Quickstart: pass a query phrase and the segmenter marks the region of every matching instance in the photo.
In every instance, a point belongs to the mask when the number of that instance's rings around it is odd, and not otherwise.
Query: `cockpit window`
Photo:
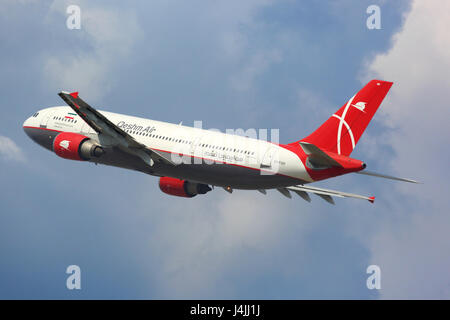
[[[36,112],[33,116],[33,117],[37,117],[39,114],[39,112]]]

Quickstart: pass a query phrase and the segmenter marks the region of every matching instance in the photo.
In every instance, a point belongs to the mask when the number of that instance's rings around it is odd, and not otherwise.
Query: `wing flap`
[[[311,202],[311,199],[308,193],[304,191],[298,190],[293,190],[294,192],[306,201],[309,202]]]
[[[323,194],[316,194],[320,197],[329,203],[333,205],[335,205],[334,199],[329,195]]]
[[[344,198],[344,197],[360,199],[367,200],[373,203],[375,198],[373,197],[366,196],[350,193],[333,190],[321,188],[307,186],[301,185],[286,187],[286,189],[291,190],[295,192],[301,196],[298,192],[304,192],[316,194],[328,202],[334,205],[334,201],[332,197],[339,197]]]
[[[278,191],[286,197],[290,199],[291,197],[292,199],[292,197],[288,189],[286,188],[277,188]]]

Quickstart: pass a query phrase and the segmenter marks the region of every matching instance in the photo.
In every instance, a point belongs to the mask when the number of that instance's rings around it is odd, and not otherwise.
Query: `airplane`
[[[191,198],[200,194],[205,194],[216,187],[221,187],[230,194],[235,189],[257,190],[265,195],[267,189],[275,189],[288,198],[292,198],[291,191],[310,203],[310,194],[315,194],[331,204],[335,204],[333,197],[362,199],[374,202],[375,197],[309,186],[311,183],[350,173],[356,173],[413,183],[418,181],[367,171],[365,162],[349,157],[393,83],[376,79],[369,82],[316,130],[306,137],[288,144],[275,143],[254,138],[191,127],[109,112],[96,110],[80,98],[78,92],[71,93],[63,91],[58,94],[68,105],[46,108],[36,112],[24,122],[23,127],[26,134],[35,142],[64,159],[84,161],[135,170],[158,177],[161,191],[172,196]]]

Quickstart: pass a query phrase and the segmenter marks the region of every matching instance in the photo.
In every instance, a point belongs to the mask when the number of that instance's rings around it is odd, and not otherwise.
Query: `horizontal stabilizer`
[[[417,184],[421,182],[419,182],[414,180],[403,178],[396,177],[382,174],[377,173],[365,170],[361,171],[355,173],[361,174],[378,177],[388,179],[400,181],[404,182],[415,183]]]
[[[319,148],[313,144],[306,142],[299,142],[299,143],[303,150],[307,155],[309,155],[310,162],[317,165],[325,167],[342,167],[342,165],[326,153]]]

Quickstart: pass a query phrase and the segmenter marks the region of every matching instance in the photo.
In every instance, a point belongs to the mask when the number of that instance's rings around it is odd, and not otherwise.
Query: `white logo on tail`
[[[335,117],[339,119],[340,120],[338,128],[337,139],[337,148],[338,154],[341,154],[341,146],[340,141],[341,143],[342,126],[345,125],[349,134],[350,138],[351,138],[352,148],[353,150],[355,147],[355,140],[352,132],[350,127],[346,121],[345,122],[345,117],[350,106],[351,105],[357,107],[355,106],[359,104],[361,103],[363,104],[363,108],[365,107],[365,103],[364,102],[360,102],[356,103],[356,105],[352,105],[352,102],[355,97],[355,94],[348,102],[343,112],[341,117],[333,113],[333,117]]]
[[[70,151],[69,149],[70,141],[66,140],[64,140],[60,142],[59,146],[68,151]]]
[[[352,106],[363,112],[365,112],[366,102],[358,102],[355,104],[351,104],[351,106]]]

